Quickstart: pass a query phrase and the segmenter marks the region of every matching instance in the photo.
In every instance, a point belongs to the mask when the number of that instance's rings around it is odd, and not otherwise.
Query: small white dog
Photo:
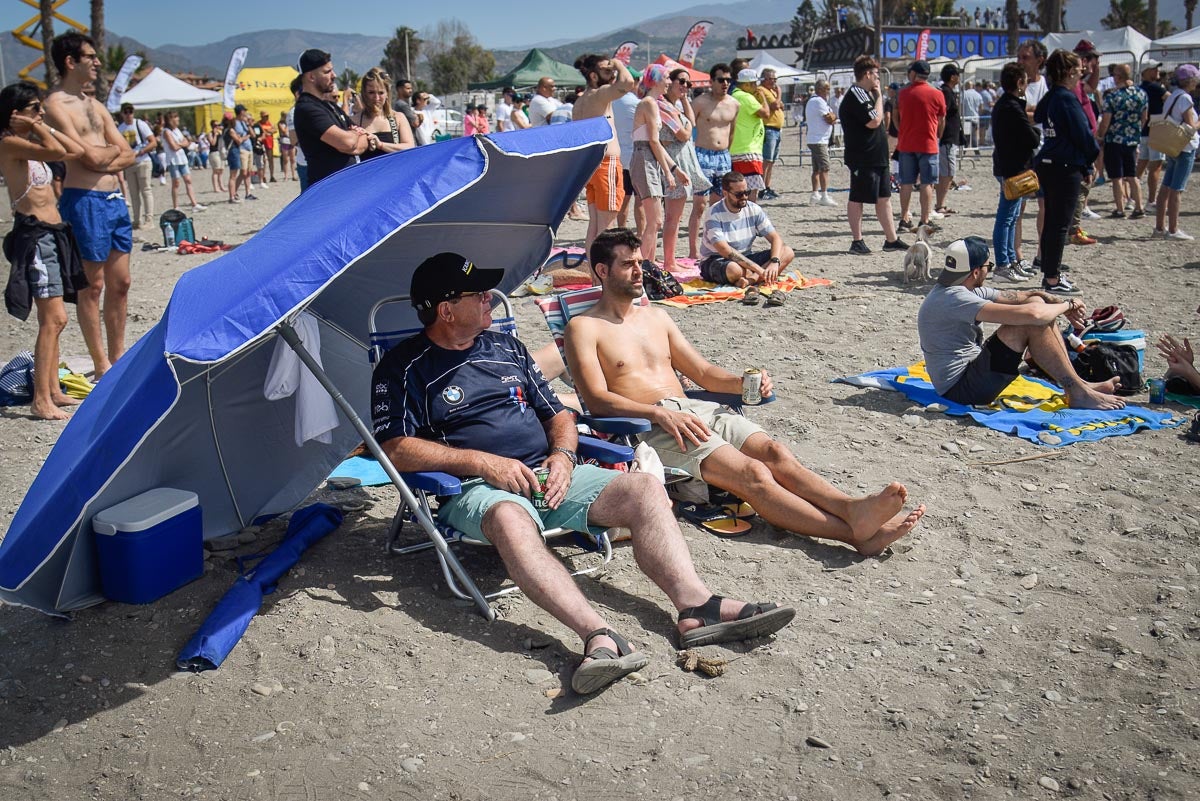
[[[909,247],[904,258],[903,269],[903,280],[906,285],[918,280],[925,281],[931,280],[931,269],[933,253],[933,249],[929,242],[929,238],[935,232],[931,225],[925,224],[918,227],[917,232],[917,241]]]

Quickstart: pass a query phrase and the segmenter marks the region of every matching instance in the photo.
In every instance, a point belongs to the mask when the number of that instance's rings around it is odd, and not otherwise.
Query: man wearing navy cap
[[[989,405],[1017,377],[1024,353],[1028,349],[1036,363],[1063,388],[1070,408],[1117,409],[1125,407],[1124,400],[1113,396],[1119,381],[1086,382],[1075,373],[1056,323],[1060,315],[1077,328],[1082,328],[1089,307],[1077,296],[1066,300],[1044,290],[998,290],[985,286],[992,265],[986,240],[973,236],[953,242],[945,251],[945,265],[918,312],[918,334],[931,382],[940,396],[965,405]],[[998,328],[984,341],[981,322],[1000,324]]]
[[[358,163],[360,154],[378,147],[378,138],[357,126],[353,126],[343,109],[325,97],[337,88],[330,54],[317,49],[308,49],[301,54],[298,65],[301,76],[303,90],[295,105],[294,119],[297,135],[307,161],[308,187],[340,169]]]
[[[911,84],[900,91],[896,108],[901,191],[901,218],[897,231],[916,231],[909,213],[912,192],[919,176],[921,184],[919,193],[920,213],[919,225],[926,225],[933,219],[939,219],[943,216],[933,209],[934,190],[939,178],[939,141],[945,126],[946,104],[942,93],[929,84],[930,66],[927,61],[920,59],[911,63],[908,73]]]
[[[595,692],[650,661],[613,630],[583,596],[561,563],[546,551],[540,533],[548,526],[580,530],[628,527],[639,567],[666,593],[679,613],[678,633],[683,648],[747,639],[775,632],[793,619],[794,609],[767,604],[747,604],[713,595],[698,577],[661,482],[646,473],[625,473],[577,463],[575,417],[561,406],[526,347],[511,336],[492,332],[490,294],[504,276],[501,269],[481,269],[460,254],[445,252],[426,259],[414,273],[409,296],[425,329],[387,352],[374,371],[372,402],[374,436],[399,471],[437,470],[463,478],[462,493],[441,500],[438,519],[471,537],[485,538],[496,547],[512,579],[533,601],[578,634],[584,643],[584,661],[572,678],[572,687],[581,694]],[[535,509],[530,496],[540,485],[532,469],[539,467],[550,470],[544,486],[547,509]]]

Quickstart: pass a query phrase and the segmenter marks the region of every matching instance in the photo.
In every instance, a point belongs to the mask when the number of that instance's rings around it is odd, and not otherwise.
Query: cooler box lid
[[[121,532],[136,532],[145,530],[174,517],[198,505],[198,496],[193,492],[171,488],[154,488],[96,514],[92,522],[94,531],[98,534],[111,535]]]

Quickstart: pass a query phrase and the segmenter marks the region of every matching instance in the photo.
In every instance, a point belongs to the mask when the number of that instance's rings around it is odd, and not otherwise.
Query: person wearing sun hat
[[[918,312],[918,332],[926,369],[935,390],[944,398],[965,405],[991,404],[1018,375],[1024,353],[1028,348],[1037,364],[1051,375],[1063,389],[1071,408],[1122,409],[1125,401],[1115,397],[1116,379],[1099,383],[1084,382],[1075,372],[1056,324],[1060,316],[1079,328],[1088,314],[1088,306],[1078,297],[1063,299],[1044,290],[999,290],[985,286],[992,266],[986,240],[973,236],[955,241],[945,249],[945,264]],[[985,341],[980,323],[997,323],[999,327]]]
[[[1197,120],[1192,94],[1200,80],[1200,69],[1191,64],[1183,64],[1175,69],[1173,77],[1174,88],[1164,101],[1164,115],[1175,122],[1189,127],[1192,131],[1191,139],[1177,157],[1166,156],[1161,186],[1155,207],[1156,219],[1155,235],[1175,240],[1191,241],[1195,238],[1178,227],[1181,194],[1186,187],[1191,173],[1200,136],[1196,134]]]
[[[516,338],[487,330],[491,321],[490,289],[500,285],[504,270],[481,268],[461,254],[446,251],[425,259],[413,274],[409,296],[425,329],[395,346],[381,359],[372,377],[372,412],[375,438],[399,471],[439,470],[462,478],[462,492],[440,500],[437,520],[473,538],[485,538],[495,546],[513,580],[531,599],[583,639],[584,661],[571,678],[574,691],[588,695],[646,665],[650,658],[612,630],[541,540],[544,528],[560,527],[578,531],[628,527],[638,565],[668,596],[679,614],[677,630],[682,648],[761,637],[785,627],[796,614],[790,607],[729,601],[713,594],[698,577],[662,483],[649,474],[620,472],[578,462],[575,417],[558,402],[530,353]],[[546,508],[536,509],[530,496],[541,488]],[[543,484],[533,472],[536,467],[549,470]]]

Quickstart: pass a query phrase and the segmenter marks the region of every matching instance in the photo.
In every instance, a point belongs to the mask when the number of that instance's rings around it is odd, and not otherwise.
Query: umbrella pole
[[[283,322],[276,329],[284,340],[311,372],[356,429],[367,448],[377,460],[399,492],[404,502],[414,509],[420,508],[417,499],[376,441],[371,431],[357,414],[352,406],[304,346],[291,323]],[[495,614],[490,605],[454,555],[444,537],[427,515],[416,514],[417,520],[455,575],[466,589],[484,617],[490,621],[494,620]]]

